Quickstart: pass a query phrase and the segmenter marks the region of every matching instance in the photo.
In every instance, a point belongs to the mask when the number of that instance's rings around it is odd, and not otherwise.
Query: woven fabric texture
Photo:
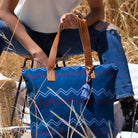
[[[57,138],[61,135],[64,137],[71,136],[73,129],[68,127],[67,123],[71,125],[75,130],[72,136],[77,138],[88,135],[88,137],[94,134],[98,138],[106,138],[112,134],[114,128],[113,104],[115,96],[114,90],[115,80],[117,72],[117,67],[113,65],[100,65],[94,67],[95,73],[95,78],[90,82],[90,86],[92,91],[90,97],[88,101],[84,100],[81,96],[82,91],[81,89],[83,84],[84,86],[86,79],[86,72],[84,66],[77,66],[56,68],[55,71],[56,81],[52,82],[47,81],[47,69],[45,68],[23,69],[22,74],[26,83],[28,96],[29,100],[31,121],[31,134],[33,138],[38,137],[36,138],[50,137],[52,136]],[[58,115],[59,117],[55,116],[54,113]],[[62,121],[61,118],[67,122]]]

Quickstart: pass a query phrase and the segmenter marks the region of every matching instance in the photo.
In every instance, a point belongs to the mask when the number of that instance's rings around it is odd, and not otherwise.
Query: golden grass
[[[138,64],[138,35],[137,37],[138,31],[138,0],[104,0],[105,12],[105,18],[104,20],[113,24],[117,27],[119,33],[122,37],[122,42],[128,62],[130,63],[134,63]],[[82,4],[76,9],[78,9],[84,14],[82,15],[86,15],[88,14],[90,10],[86,0],[82,0]]]
[[[105,14],[106,12],[105,20],[114,24],[118,27],[118,31],[122,37],[122,42],[128,61],[128,62],[133,63],[138,63],[138,35],[137,37],[138,31],[138,10],[137,12],[138,6],[138,0],[105,0]]]
[[[122,37],[122,41],[123,47],[125,51],[126,56],[129,63],[134,63],[138,64],[138,35],[137,37],[138,31],[137,27],[138,23],[138,10],[137,12],[138,6],[138,0],[104,0],[105,10],[105,21],[112,23],[116,26],[117,26],[118,31]],[[1,67],[0,65],[0,72],[9,77],[12,73],[14,75],[10,76],[15,79],[20,77],[19,76],[21,71],[21,67],[23,64],[24,58],[20,56],[13,54],[9,53],[4,56],[5,54],[5,52],[3,52],[2,56],[0,59],[0,64],[1,66],[1,62],[4,61],[2,65]],[[74,56],[69,60],[67,60],[67,66],[72,65],[77,65],[84,64],[84,59],[83,55],[78,55],[80,56]],[[86,0],[82,0],[82,1],[81,5],[77,7],[82,13],[84,16],[88,14],[90,10]],[[97,53],[95,51],[94,54],[94,61],[98,61]]]
[[[9,127],[10,125],[10,121],[12,113],[12,110],[14,105],[15,93],[14,93],[16,88],[16,84],[15,81],[11,80],[7,80],[4,84],[4,87],[0,87],[0,116],[1,118],[0,117],[1,122],[0,123],[0,127]],[[14,118],[13,125],[19,125],[18,116],[17,118],[17,113],[16,111]],[[0,80],[0,86],[3,84],[4,80]]]

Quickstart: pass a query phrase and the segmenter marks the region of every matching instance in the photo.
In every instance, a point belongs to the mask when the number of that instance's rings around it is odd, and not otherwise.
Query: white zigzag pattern
[[[62,93],[66,96],[67,96],[71,93],[73,93],[78,96],[81,95],[82,90],[80,88],[78,91],[73,88],[71,88],[66,91],[64,89],[60,88],[60,89],[56,91],[56,94],[60,95],[58,94]],[[104,88],[102,88],[98,91],[92,88],[92,93],[93,93],[97,96],[98,96],[104,93],[104,94],[106,97],[111,96],[113,96],[110,89],[109,91],[108,89],[108,93]],[[52,92],[50,91],[52,90],[48,90],[46,93],[42,91],[39,91],[39,92],[36,98],[38,98],[40,96],[46,98],[49,94],[50,96],[50,94],[54,96],[56,95]],[[30,96],[33,97],[34,96],[32,92]]]
[[[69,67],[64,67],[60,69],[65,70],[71,69],[76,70],[79,68],[81,67],[80,66],[71,66]],[[86,68],[83,66],[81,66],[82,68]]]
[[[95,123],[97,126],[100,126],[104,124],[107,126],[108,126],[108,125],[107,121],[103,118],[99,121],[95,118],[94,117],[91,121],[85,120],[87,119],[84,120],[88,126],[90,126]],[[60,120],[56,122],[52,119],[50,119],[47,124],[51,126],[52,125],[56,126],[60,126],[63,122]],[[70,121],[70,124],[74,124],[72,123],[77,124],[78,121],[74,118],[73,117]],[[42,122],[41,121],[37,127],[38,129],[42,126],[46,127],[44,126],[46,125]],[[31,125],[31,127],[35,127],[36,125],[36,124],[34,121]],[[80,126],[79,123],[78,126]]]
[[[108,92],[103,88],[102,88],[98,91],[93,88],[92,89],[92,93],[93,93],[97,96],[98,96],[104,93],[104,94],[107,98],[109,95],[113,95],[111,93],[111,90],[108,90]]]
[[[63,70],[67,70],[71,69],[76,70],[79,68],[80,68],[80,66],[72,66],[68,67],[64,67],[60,68]],[[110,67],[108,66],[111,66],[111,64],[106,64],[102,65],[99,65],[106,69]],[[28,69],[34,72],[35,71],[39,69],[36,68],[32,68]],[[48,70],[45,68],[39,68],[40,70],[44,71]],[[22,71],[24,73],[28,70],[26,69]],[[84,68],[86,68],[82,65],[81,67]],[[98,66],[97,65],[97,67],[98,67]]]
[[[110,96],[111,99],[114,99],[114,95],[110,89],[109,88],[108,92]]]
[[[60,88],[60,89],[56,91],[56,94],[60,95],[58,94],[62,93],[66,96],[67,96],[71,93],[73,93],[77,96],[81,94],[81,90],[80,88],[77,92],[74,88],[70,88],[69,90],[65,91],[64,89]],[[50,94],[55,96],[55,94],[50,90],[48,90],[47,93],[45,93],[41,91],[38,93],[37,98],[40,96],[45,97],[46,97]]]
[[[29,70],[34,72],[38,70],[38,68],[30,68],[28,69],[23,69],[22,72],[24,73],[28,71]],[[46,71],[48,69],[44,68],[39,68],[39,70]]]

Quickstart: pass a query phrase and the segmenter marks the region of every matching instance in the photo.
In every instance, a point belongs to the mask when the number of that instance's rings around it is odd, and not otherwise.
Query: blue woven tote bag
[[[43,138],[56,137],[54,138],[63,137],[63,138],[70,137],[78,138],[81,137],[93,137],[104,138],[111,137],[114,130],[114,120],[113,109],[115,80],[117,72],[117,66],[108,64],[106,65],[93,66],[92,62],[91,53],[91,49],[88,30],[87,26],[83,20],[77,18],[79,26],[79,30],[84,52],[85,58],[85,66],[81,66],[61,67],[54,68],[56,58],[57,48],[61,30],[61,27],[60,27],[54,42],[52,46],[50,54],[47,68],[43,68],[23,69],[22,74],[26,84],[30,108],[31,128],[31,134],[33,138]]]

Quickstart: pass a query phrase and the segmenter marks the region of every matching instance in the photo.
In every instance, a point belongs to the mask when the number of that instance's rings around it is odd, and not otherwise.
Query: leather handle
[[[95,78],[93,69],[93,65],[91,53],[91,49],[90,38],[87,25],[86,24],[84,20],[77,17],[76,18],[76,19],[78,23],[79,28],[79,32],[83,48],[85,59],[85,65],[87,76],[91,78]],[[59,29],[52,46],[51,49],[49,56],[49,58],[47,68],[47,77],[48,81],[55,81],[55,75],[54,68],[56,60],[58,45],[61,32],[62,28],[62,27],[63,26],[59,25]]]

